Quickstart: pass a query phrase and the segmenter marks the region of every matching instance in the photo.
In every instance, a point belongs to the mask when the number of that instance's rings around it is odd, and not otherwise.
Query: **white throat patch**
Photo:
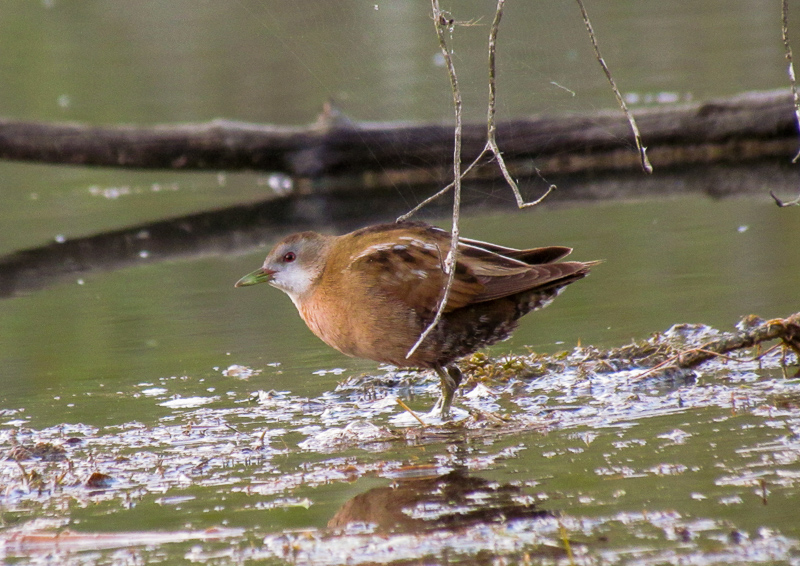
[[[293,265],[276,273],[270,284],[288,294],[294,303],[298,305],[298,300],[308,292],[316,278],[317,274],[312,272],[297,265]]]

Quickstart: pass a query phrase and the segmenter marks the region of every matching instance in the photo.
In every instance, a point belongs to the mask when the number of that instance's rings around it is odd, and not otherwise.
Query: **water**
[[[365,3],[339,0],[309,6],[290,3],[242,1],[222,4],[185,1],[155,3],[142,11],[120,1],[75,6],[65,2],[42,3],[17,0],[3,6],[0,73],[6,88],[4,116],[20,118],[82,120],[111,123],[197,121],[221,117],[271,123],[298,124],[311,122],[328,96],[339,100],[349,114],[364,120],[443,120],[452,117],[446,74],[437,61],[438,47],[426,1]],[[749,0],[685,3],[672,0],[650,5],[621,0],[587,5],[603,54],[623,91],[642,95],[668,92],[699,99],[751,90],[787,86],[779,24],[780,8]],[[499,111],[504,118],[534,113],[613,106],[613,96],[596,61],[576,3],[508,2],[499,36]],[[459,22],[474,24],[458,26],[453,43],[469,118],[483,120],[486,94],[485,46],[493,7],[481,1],[442,5]],[[792,16],[791,36],[800,36]]]
[[[78,271],[50,279],[48,272],[27,272],[26,290],[0,300],[0,449],[46,442],[63,447],[70,461],[3,460],[0,499],[0,538],[29,529],[104,534],[107,539],[76,541],[99,554],[55,553],[63,560],[134,558],[168,562],[260,559],[336,563],[336,557],[374,549],[364,560],[399,559],[380,542],[453,562],[489,551],[516,560],[563,561],[562,526],[586,561],[626,561],[767,562],[797,558],[797,380],[783,379],[774,358],[770,369],[717,365],[701,372],[694,386],[655,381],[630,389],[623,377],[592,376],[591,387],[569,372],[525,385],[489,384],[518,427],[424,432],[391,424],[401,409],[335,390],[344,377],[385,373],[371,361],[347,359],[311,335],[286,296],[268,286],[234,290],[233,282],[260,264],[276,234],[208,238],[208,246],[170,253],[159,238],[138,234],[122,268]],[[308,124],[331,95],[353,119],[449,121],[450,97],[425,3],[155,3],[144,10],[122,3],[12,2],[0,9],[0,84],[5,118],[116,123],[203,121],[218,117],[284,124]],[[464,235],[511,246],[570,245],[577,260],[606,260],[544,311],[528,315],[512,338],[490,349],[491,354],[571,351],[577,344],[615,347],[687,321],[729,330],[747,313],[776,318],[800,311],[799,209],[778,209],[767,195],[771,180],[753,166],[739,183],[749,197],[713,199],[714,178],[669,172],[678,192],[655,193],[646,179],[626,198],[590,202],[558,196],[536,210],[468,209],[461,225]],[[786,85],[776,6],[746,1],[643,4],[617,1],[587,6],[616,79],[627,93],[698,99]],[[271,197],[266,174],[140,172],[0,162],[0,255],[214,209]],[[509,2],[500,37],[500,117],[611,107],[614,101],[593,58],[576,5]],[[486,518],[442,536],[441,531],[327,532],[326,524],[354,497],[385,503],[385,488],[419,477],[445,476],[454,470],[492,485],[508,486],[516,505],[531,500],[546,514],[504,525]],[[456,19],[478,24],[455,29],[455,46],[469,120],[483,120],[485,40],[490,14],[480,2],[452,6]],[[356,420],[390,431],[381,441],[356,436],[338,446],[304,448],[303,442]],[[432,406],[435,381],[418,378],[407,400],[417,411]],[[425,494],[416,516],[446,516],[453,510]],[[113,484],[100,489],[85,486],[93,471],[111,475]],[[510,198],[498,184],[481,198],[490,207]],[[25,562],[35,552],[1,548],[0,558]],[[238,364],[256,372],[245,379],[224,370]],[[479,490],[467,509],[493,494]],[[219,541],[201,533],[218,526]],[[258,404],[252,394],[275,390]],[[378,396],[409,391],[377,388]],[[130,532],[146,541],[131,547]]]
[[[140,412],[125,401],[139,383],[174,377],[211,380],[220,388],[252,386],[221,377],[220,371],[233,364],[260,367],[265,374],[256,379],[265,387],[316,396],[337,382],[336,375],[314,376],[315,370],[342,367],[350,372],[369,371],[377,364],[348,358],[326,347],[308,331],[286,295],[268,287],[233,289],[233,282],[262,263],[266,249],[255,249],[245,255],[148,264],[108,273],[77,274],[64,283],[2,302],[4,322],[0,344],[4,370],[4,399],[8,407],[59,396],[60,410],[47,415],[57,421],[68,415],[101,423],[122,411]],[[542,209],[532,212],[469,216],[462,227],[466,235],[513,246],[573,245],[575,258],[583,260],[604,259],[588,279],[572,286],[549,308],[526,317],[512,339],[491,349],[495,354],[530,347],[547,354],[584,342],[608,347],[662,330],[677,322],[702,322],[730,329],[743,315],[780,316],[796,311],[800,298],[793,276],[800,271],[800,260],[792,242],[800,220],[788,210],[749,200],[712,201],[697,197],[675,200]]]

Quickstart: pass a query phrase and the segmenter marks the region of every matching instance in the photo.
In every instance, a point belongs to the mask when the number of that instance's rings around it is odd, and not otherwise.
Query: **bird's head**
[[[311,232],[303,232],[286,237],[276,245],[267,256],[262,267],[243,277],[235,284],[236,288],[261,283],[267,283],[285,292],[295,301],[300,299],[312,289],[322,272],[326,263],[330,237]]]

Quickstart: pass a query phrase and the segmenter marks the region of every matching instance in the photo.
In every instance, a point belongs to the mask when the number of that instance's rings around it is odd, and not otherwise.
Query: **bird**
[[[338,236],[306,231],[289,235],[276,244],[266,257],[262,267],[236,281],[235,288],[266,283],[288,294],[308,328],[325,343],[344,354],[404,368],[433,369],[440,378],[442,394],[431,413],[438,412],[442,420],[449,418],[452,401],[463,376],[455,361],[509,337],[523,315],[546,306],[568,285],[585,277],[596,262],[559,261],[573,251],[567,246],[549,246],[522,250],[459,237],[452,286],[439,323],[409,356],[409,352],[436,315],[448,277],[445,262],[451,247],[452,233],[423,222],[407,221],[372,225]]]

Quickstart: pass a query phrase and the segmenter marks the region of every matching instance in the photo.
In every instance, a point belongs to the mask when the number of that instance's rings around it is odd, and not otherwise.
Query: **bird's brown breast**
[[[424,327],[423,322],[415,311],[408,305],[377,290],[357,272],[346,271],[326,277],[323,273],[323,280],[300,306],[300,314],[312,332],[329,345],[345,354],[400,366],[409,365],[405,355]]]

